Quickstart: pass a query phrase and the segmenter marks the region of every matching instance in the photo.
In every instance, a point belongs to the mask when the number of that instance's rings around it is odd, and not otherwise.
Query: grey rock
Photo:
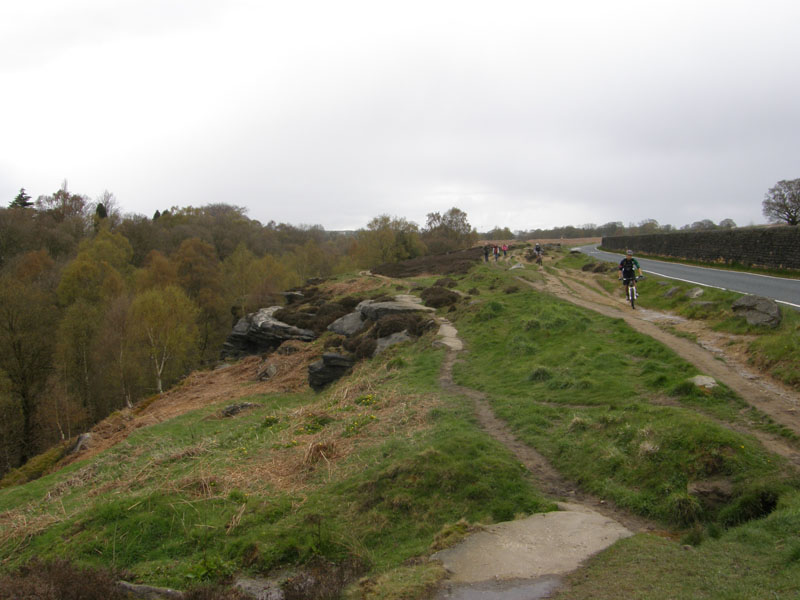
[[[715,379],[709,376],[698,375],[688,380],[698,387],[700,387],[709,390],[715,388],[718,384]]]
[[[120,588],[127,594],[136,598],[140,598],[146,600],[172,600],[170,599],[181,600],[185,595],[179,591],[167,588],[161,588],[145,585],[134,584],[123,581],[119,581],[116,585]]]
[[[268,363],[260,369],[257,375],[257,379],[260,381],[264,381],[269,379],[275,376],[278,370],[276,366],[272,363]]]
[[[748,324],[775,328],[780,325],[782,319],[780,308],[776,302],[770,299],[753,295],[745,295],[735,301],[732,305],[732,309],[735,314],[742,316],[747,320]]]
[[[698,287],[694,287],[686,292],[685,296],[691,299],[695,299],[703,295],[704,294],[704,290],[702,288]]]
[[[526,267],[521,263],[516,263],[509,269],[513,270],[518,269],[523,269]]]
[[[234,587],[248,597],[254,600],[284,600],[285,596],[284,593],[277,582],[268,580],[244,578],[240,578],[235,582]]]
[[[308,375],[309,384],[313,389],[318,390],[347,374],[354,365],[354,360],[346,356],[334,353],[324,353],[321,360],[312,363],[308,368],[309,376]]]
[[[236,415],[244,411],[258,406],[257,404],[246,402],[242,402],[244,403],[239,403],[228,406],[222,410],[222,417],[231,417]]]
[[[79,452],[89,446],[92,438],[91,432],[87,432],[79,435],[75,445],[69,454],[74,454]]]
[[[229,335],[223,347],[221,355],[223,359],[230,357],[236,358],[247,355],[258,354],[276,349],[283,342],[290,339],[300,340],[306,342],[313,341],[317,336],[313,331],[292,326],[277,320],[272,315],[282,307],[274,306],[269,308],[264,308],[239,320]]]
[[[713,307],[717,304],[716,303],[712,301],[703,301],[695,300],[691,302],[690,301],[689,306],[692,306],[702,308],[709,308]]]
[[[667,290],[663,295],[664,298],[670,298],[680,291],[681,287],[674,286]]]
[[[365,320],[361,312],[357,311],[348,314],[336,320],[328,326],[328,330],[332,331],[340,335],[350,336],[356,334],[364,328],[365,324]]]
[[[378,339],[375,351],[372,356],[376,356],[391,346],[404,342],[413,340],[406,329],[402,331],[394,333],[388,336]]]
[[[384,316],[394,314],[399,314],[407,312],[435,312],[435,309],[428,307],[401,297],[400,300],[381,302],[375,302],[371,300],[366,300],[360,303],[356,308],[364,317],[376,321]]]
[[[301,292],[295,291],[290,291],[286,292],[281,292],[281,294],[286,300],[287,305],[295,304],[303,300],[306,297]]]

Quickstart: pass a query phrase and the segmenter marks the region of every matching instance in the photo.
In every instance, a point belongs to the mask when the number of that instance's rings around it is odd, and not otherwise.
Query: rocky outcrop
[[[376,356],[388,348],[392,346],[403,342],[410,341],[413,339],[405,329],[403,331],[394,333],[388,336],[377,339],[376,346],[372,356]]]
[[[272,315],[282,307],[273,306],[248,315],[239,320],[229,335],[222,349],[222,358],[232,358],[272,351],[287,340],[313,341],[317,336],[313,331],[292,326],[276,319]]]
[[[328,330],[332,331],[340,335],[350,336],[355,334],[362,330],[366,324],[366,320],[364,316],[359,310],[348,314],[336,320],[328,326]]]
[[[352,358],[336,353],[324,353],[321,360],[312,363],[308,368],[309,376],[309,384],[314,390],[319,390],[348,373],[352,368],[355,362]]]
[[[780,308],[776,302],[770,299],[753,295],[746,295],[736,300],[732,305],[732,309],[734,313],[745,318],[750,325],[754,325],[775,328],[779,326],[782,318]]]
[[[397,296],[394,301],[376,302],[369,300],[363,301],[356,307],[356,311],[361,313],[363,317],[376,321],[385,316],[395,314],[399,314],[407,312],[436,312],[433,308],[422,306],[413,296]]]

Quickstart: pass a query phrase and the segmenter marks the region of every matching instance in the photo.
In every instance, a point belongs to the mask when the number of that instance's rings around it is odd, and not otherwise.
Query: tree
[[[21,188],[20,191],[13,201],[9,205],[10,208],[27,208],[32,206],[35,204],[31,201],[31,197],[25,192],[25,188]]]
[[[422,232],[422,238],[431,253],[441,253],[471,247],[477,240],[478,236],[469,224],[466,212],[454,207],[442,215],[437,212],[427,214],[427,225]]]
[[[11,385],[11,392],[18,403],[22,418],[22,443],[21,458],[23,462],[35,453],[34,425],[34,415],[51,368],[52,346],[52,337],[56,319],[55,307],[52,297],[37,286],[7,276],[0,279],[0,369],[5,372]]]
[[[728,218],[721,220],[719,224],[719,228],[728,229],[732,229],[737,227],[735,221],[729,218]]]
[[[91,352],[102,313],[99,308],[82,299],[78,300],[68,308],[60,322],[56,335],[55,354],[55,363],[65,391],[68,396],[80,402],[81,406],[97,420],[105,416],[94,401],[92,392],[95,366]]]
[[[201,328],[200,349],[203,358],[210,361],[216,357],[218,350],[229,330],[229,314],[223,298],[221,264],[217,257],[214,246],[197,238],[190,238],[182,242],[173,259],[176,265],[179,284],[200,309],[199,322]]]
[[[85,210],[88,204],[87,198],[77,194],[73,194],[68,191],[66,179],[62,184],[61,188],[51,196],[40,196],[35,203],[38,210],[51,214],[54,218],[59,223],[71,218],[81,218],[85,217]]]
[[[792,180],[781,180],[773,187],[769,189],[762,204],[763,215],[771,222],[784,222],[789,225],[798,225],[800,222],[800,179]]]
[[[198,334],[196,322],[198,309],[194,302],[177,286],[170,286],[163,290],[153,289],[144,292],[135,297],[131,305],[128,322],[131,329],[130,341],[133,347],[146,347],[148,360],[158,394],[163,393],[164,386],[178,379],[186,370],[194,365]]]

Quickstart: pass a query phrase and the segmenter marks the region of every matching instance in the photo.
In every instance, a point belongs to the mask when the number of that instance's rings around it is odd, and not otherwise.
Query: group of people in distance
[[[625,256],[619,263],[619,279],[626,288],[637,278],[637,270],[639,276],[643,276],[641,268],[637,260],[634,258],[632,250],[628,249]],[[483,248],[485,262],[489,262],[489,258],[490,252],[494,257],[495,261],[499,261],[500,251],[506,258],[508,249],[508,245],[504,243],[502,245],[492,244],[485,244]],[[537,242],[534,249],[534,253],[537,258],[541,257],[542,251],[540,244]]]
[[[493,255],[496,262],[497,260],[498,262],[500,253],[501,251],[504,257],[507,257],[508,245],[504,243],[499,246],[496,244],[485,244],[483,248],[485,262],[489,262],[489,257],[490,251]]]

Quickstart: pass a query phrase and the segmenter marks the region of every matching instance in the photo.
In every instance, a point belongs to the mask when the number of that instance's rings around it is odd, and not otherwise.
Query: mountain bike
[[[638,293],[636,283],[638,281],[645,278],[644,274],[640,276],[630,279],[626,288],[626,299],[630,302],[632,309],[635,309],[635,301],[638,297]]]

